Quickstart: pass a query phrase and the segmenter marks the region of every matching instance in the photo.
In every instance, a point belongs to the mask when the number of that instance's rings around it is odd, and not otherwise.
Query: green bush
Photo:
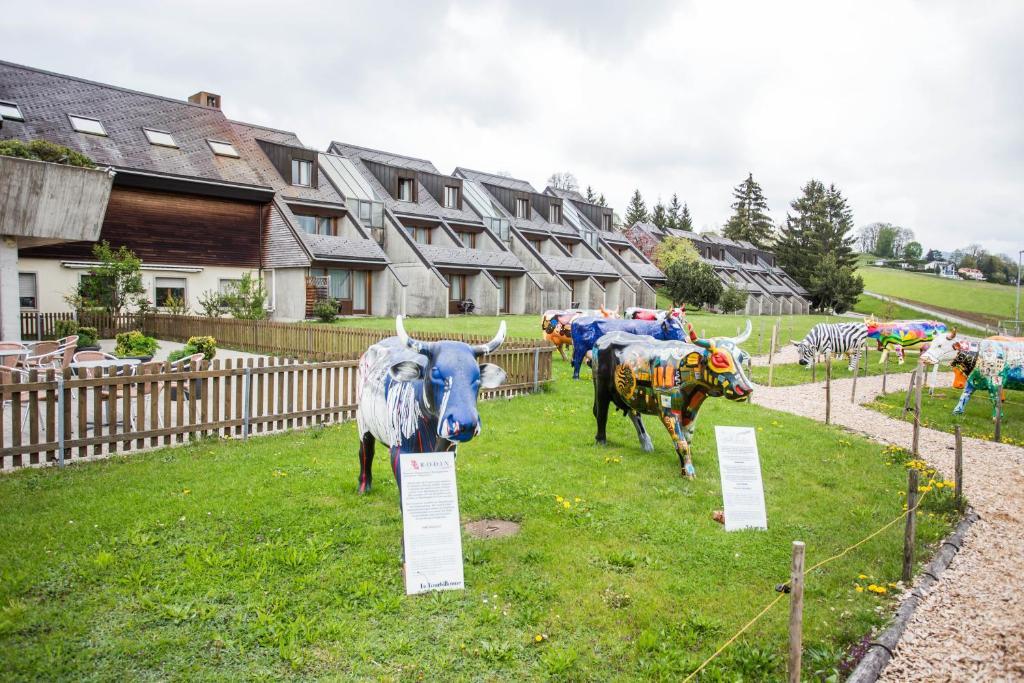
[[[338,310],[338,305],[335,299],[328,298],[317,301],[313,308],[313,313],[316,318],[323,322],[331,322],[336,319]]]
[[[211,336],[195,336],[189,338],[184,347],[169,354],[168,361],[173,362],[198,353],[202,353],[205,361],[211,361],[214,357],[217,350],[216,339]]]
[[[124,358],[127,357],[150,357],[155,354],[158,347],[156,339],[148,336],[137,330],[128,332],[117,334],[114,355]]]
[[[62,338],[79,334],[79,324],[77,320],[72,319],[68,320],[60,319],[55,322],[54,326],[54,330],[57,338]]]
[[[98,341],[98,331],[96,327],[86,326],[82,326],[78,328],[77,333],[79,336],[78,347],[87,347],[96,346]]]
[[[719,300],[719,307],[723,313],[728,314],[742,310],[746,305],[748,297],[747,292],[733,285],[729,285],[722,294]]]
[[[84,168],[95,168],[95,163],[86,156],[67,147],[45,140],[35,140],[27,143],[19,140],[0,140],[0,156],[5,156],[49,162]]]

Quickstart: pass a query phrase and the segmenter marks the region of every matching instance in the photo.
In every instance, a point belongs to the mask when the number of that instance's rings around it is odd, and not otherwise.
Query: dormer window
[[[291,184],[297,186],[302,186],[309,187],[311,184],[312,170],[312,162],[308,160],[296,159],[291,159]]]
[[[239,158],[240,156],[232,144],[228,142],[207,139],[208,144],[215,155],[228,157]]]
[[[108,136],[102,124],[99,120],[86,117],[72,115],[68,115],[69,120],[74,130],[77,132],[100,136]]]
[[[518,198],[515,200],[516,218],[528,219],[530,214],[530,207],[529,200],[525,198]]]
[[[549,205],[549,222],[553,224],[562,224],[562,209],[561,205],[553,203]]]
[[[17,103],[0,101],[0,118],[8,120],[24,121],[24,118]]]
[[[178,146],[172,136],[169,132],[145,128],[142,129],[150,144],[158,146],[177,148]]]
[[[414,179],[410,178],[398,178],[398,199],[402,201],[412,202],[414,194]]]
[[[444,207],[455,209],[459,208],[460,202],[460,194],[458,186],[445,186],[444,191]]]
[[[612,216],[605,213],[602,217],[602,230],[607,231],[612,231]]]

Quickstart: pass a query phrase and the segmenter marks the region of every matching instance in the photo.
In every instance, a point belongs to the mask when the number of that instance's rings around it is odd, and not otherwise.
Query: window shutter
[[[19,297],[23,298],[27,297],[36,298],[36,275],[33,273],[19,273]]]

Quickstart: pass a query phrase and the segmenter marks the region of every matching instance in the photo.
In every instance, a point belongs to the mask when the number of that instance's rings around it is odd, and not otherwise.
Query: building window
[[[334,217],[305,215],[296,215],[296,218],[302,231],[308,234],[315,234],[332,236],[335,234],[334,229]]]
[[[549,205],[549,222],[553,224],[562,224],[562,209],[561,205],[553,203]]]
[[[169,132],[143,128],[143,131],[147,138],[150,144],[154,145],[175,148],[179,147],[172,136]]]
[[[9,120],[24,121],[24,118],[19,107],[16,103],[0,101],[0,118]]]
[[[411,226],[406,229],[414,242],[421,244],[431,244],[431,239],[430,230],[422,227],[413,227]]]
[[[606,231],[612,231],[612,216],[605,213],[602,217],[602,229]]]
[[[444,191],[444,206],[448,208],[458,209],[460,204],[459,191],[459,186],[445,186]]]
[[[292,159],[291,164],[291,181],[292,185],[301,186],[311,186],[312,167],[312,162],[308,160]]]
[[[525,198],[518,198],[515,200],[516,218],[528,219],[530,215],[530,209],[529,200]]]
[[[98,120],[86,117],[72,115],[68,115],[71,125],[76,132],[85,133],[100,136],[108,136],[102,123]]]
[[[221,278],[218,282],[218,293],[223,294],[221,295],[234,293],[241,283],[241,279],[235,279]]]
[[[477,237],[476,233],[472,232],[461,232],[459,236],[463,244],[466,248],[475,249],[477,242]]]
[[[500,240],[506,242],[510,242],[510,224],[508,220],[503,218],[488,218],[490,229],[497,234]]]
[[[529,242],[534,249],[538,253],[542,253],[542,240],[530,239]]]
[[[334,229],[335,219],[332,217],[322,216],[317,218],[318,234],[331,236],[335,235],[335,227]]]
[[[20,308],[34,309],[38,308],[37,289],[37,278],[35,273],[18,273]]]
[[[172,297],[181,301],[186,301],[186,280],[183,278],[155,277],[155,282],[154,301],[156,306],[161,307],[168,307],[168,300]]]
[[[237,158],[240,156],[232,144],[228,142],[207,139],[208,144],[215,155]]]
[[[466,275],[449,275],[448,277],[450,282],[449,299],[452,301],[461,301],[465,299],[466,285]]]
[[[411,202],[414,201],[414,180],[410,178],[398,178],[398,199],[402,201],[407,201]]]

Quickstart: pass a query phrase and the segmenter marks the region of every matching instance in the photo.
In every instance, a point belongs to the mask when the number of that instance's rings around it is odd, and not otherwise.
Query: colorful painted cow
[[[578,379],[581,367],[587,354],[601,337],[611,332],[621,331],[639,335],[646,335],[659,340],[686,340],[689,326],[683,318],[671,318],[661,321],[653,321],[581,317],[574,320],[571,325],[571,331],[573,347],[573,379]],[[691,338],[697,337],[690,328],[689,333]]]
[[[754,390],[743,368],[750,363],[749,355],[739,347],[751,334],[751,325],[748,320],[745,332],[735,338],[698,339],[693,342],[679,341],[656,341],[651,338],[622,332],[613,332],[602,337],[596,345],[593,377],[595,392],[593,411],[597,422],[596,444],[606,444],[606,428],[609,404],[613,404],[632,420],[643,451],[653,451],[653,444],[643,425],[641,415],[656,415],[668,431],[674,443],[683,476],[695,477],[690,446],[699,409],[707,397],[723,397],[735,401],[746,401]]]
[[[1008,341],[996,339],[986,339],[979,342],[976,362],[973,371],[968,375],[966,385],[952,414],[962,414],[975,389],[987,389],[992,404],[994,418],[998,407],[997,398],[1001,390],[1024,390],[1024,341]]]
[[[357,384],[357,421],[361,440],[359,455],[360,460],[359,493],[369,492],[372,481],[372,466],[376,441],[386,444],[390,452],[392,467],[400,488],[399,453],[404,452],[430,452],[447,450],[453,442],[466,442],[481,432],[481,422],[476,408],[480,388],[494,388],[505,382],[506,374],[499,366],[488,363],[479,364],[477,358],[497,350],[504,338],[507,326],[502,320],[497,334],[489,343],[473,346],[456,341],[421,342],[410,338],[405,331],[401,315],[396,319],[397,337],[388,338],[369,347],[360,360]]]
[[[668,317],[681,317],[685,316],[685,308],[657,309],[653,309],[637,307],[630,307],[625,310],[625,319],[650,320],[662,320]]]
[[[898,363],[902,365],[905,361],[904,354],[906,349],[924,350],[936,335],[947,332],[947,326],[943,323],[932,320],[900,320],[888,322],[880,322],[871,318],[866,321],[868,339],[875,340],[878,350],[882,352],[879,362],[885,364],[891,347],[895,349],[898,357]]]
[[[966,385],[967,378],[973,370],[976,363],[979,340],[959,335],[956,327],[952,331],[937,335],[929,345],[927,349],[921,353],[921,359],[924,365],[932,368],[932,387],[936,385],[938,372],[941,364],[945,363],[950,365],[954,373],[953,388],[963,389]]]
[[[568,360],[563,347],[572,345],[571,328],[571,321],[579,317],[588,316],[610,318],[616,318],[618,313],[602,308],[594,310],[573,309],[565,310],[551,310],[545,311],[542,317],[542,324],[543,338],[552,343],[557,349],[564,360]]]

